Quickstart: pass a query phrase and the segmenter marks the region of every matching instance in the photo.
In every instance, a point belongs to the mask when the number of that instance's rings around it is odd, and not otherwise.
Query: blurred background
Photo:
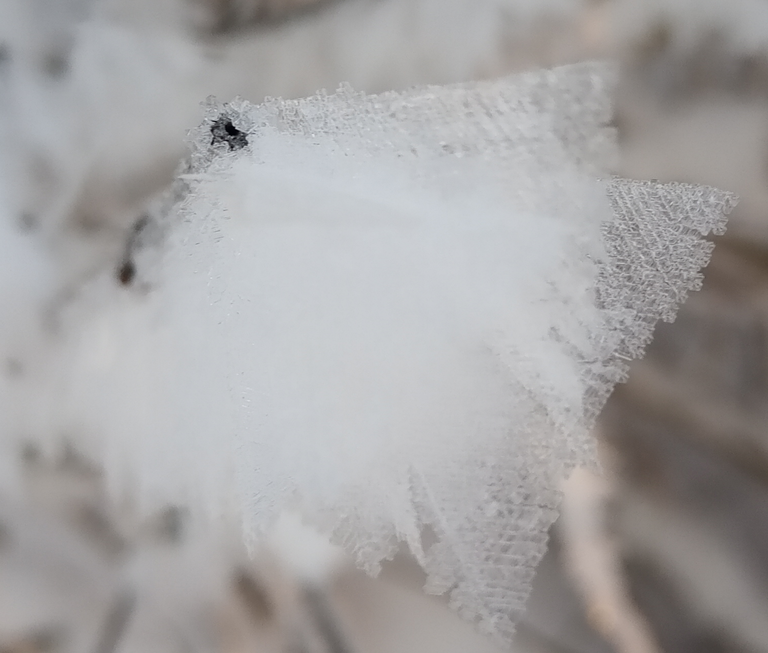
[[[579,471],[565,484],[562,516],[551,531],[551,547],[541,565],[514,650],[523,653],[768,652],[768,3],[761,0],[87,0],[0,0],[0,164],[14,233],[35,233],[57,259],[62,293],[105,264],[117,263],[141,210],[168,185],[185,151],[184,134],[203,116],[199,104],[208,94],[259,101],[266,96],[297,97],[346,82],[367,92],[486,78],[538,67],[608,56],[621,64],[614,119],[622,149],[620,175],[711,184],[742,196],[725,237],[719,237],[703,290],[690,298],[674,324],[661,325],[646,358],[633,366],[629,382],[616,389],[597,428],[604,474]],[[338,552],[288,516],[252,558],[234,533],[226,546],[197,531],[183,506],[173,506],[149,519],[133,519],[131,508],[111,500],[99,468],[66,442],[53,453],[27,445],[0,464],[20,470],[21,490],[0,490],[0,653],[222,652],[339,653],[501,651],[453,614],[441,598],[422,595],[423,573],[404,551],[374,581],[353,569]],[[24,251],[18,286],[34,295],[29,269],[35,253]],[[7,380],[24,374],[23,364],[9,356],[2,373]]]

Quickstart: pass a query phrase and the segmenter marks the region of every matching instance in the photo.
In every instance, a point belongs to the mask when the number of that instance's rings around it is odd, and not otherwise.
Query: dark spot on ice
[[[248,146],[247,134],[235,127],[231,119],[223,116],[215,121],[211,126],[212,139],[211,144],[214,145],[218,143],[227,143],[230,150],[238,150]]]
[[[119,265],[117,272],[117,277],[120,284],[126,286],[131,284],[135,278],[136,272],[135,265],[131,259],[126,259]]]
[[[134,255],[139,245],[142,234],[150,223],[150,218],[148,214],[142,214],[134,223],[129,230],[124,251],[123,256],[116,272],[116,276],[121,285],[127,286],[132,283],[136,275],[136,267],[134,261]]]

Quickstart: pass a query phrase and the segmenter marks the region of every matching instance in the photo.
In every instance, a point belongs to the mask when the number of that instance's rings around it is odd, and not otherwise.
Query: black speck
[[[238,150],[247,146],[248,142],[246,133],[236,128],[229,118],[222,116],[213,123],[210,130],[212,135],[212,139],[211,144],[214,145],[218,143],[227,143],[230,150]]]
[[[120,284],[124,286],[131,285],[135,278],[136,274],[136,268],[133,260],[133,256],[139,244],[143,232],[150,223],[150,219],[147,214],[143,214],[134,223],[129,231],[124,253],[120,263],[116,271],[116,276]]]
[[[126,259],[119,265],[117,272],[117,278],[121,285],[126,286],[130,285],[134,280],[136,273],[135,265],[132,260]]]

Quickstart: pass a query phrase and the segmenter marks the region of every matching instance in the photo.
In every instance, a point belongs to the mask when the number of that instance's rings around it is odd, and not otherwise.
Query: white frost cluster
[[[640,355],[658,318],[670,319],[689,289],[696,287],[712,246],[702,236],[721,229],[735,198],[709,188],[601,179],[615,160],[614,135],[609,127],[611,72],[601,65],[584,64],[497,81],[368,96],[346,90],[302,100],[214,106],[194,137],[192,157],[170,197],[138,235],[132,255],[137,272],[130,288],[118,289],[111,275],[95,279],[60,317],[70,342],[58,359],[56,391],[40,400],[51,425],[80,437],[106,463],[115,491],[136,490],[147,508],[179,500],[215,515],[238,515],[249,538],[258,537],[285,508],[299,511],[345,546],[371,572],[405,540],[429,574],[429,591],[450,592],[455,606],[500,638],[510,637],[556,513],[559,481],[574,464],[594,462],[589,429],[614,383],[624,376],[628,359]]]
[[[0,3],[0,37],[11,55],[0,66],[0,136],[5,198],[0,201],[0,253],[0,493],[12,492],[17,449],[30,440],[54,450],[64,437],[104,464],[115,496],[137,497],[147,512],[177,502],[227,521],[210,531],[227,534],[233,518],[252,541],[286,510],[297,510],[341,543],[371,572],[405,540],[428,572],[431,592],[450,591],[455,606],[503,639],[510,637],[557,509],[559,480],[577,463],[593,463],[592,422],[629,359],[641,353],[658,318],[670,319],[689,289],[695,288],[712,246],[702,236],[721,228],[734,197],[711,189],[610,180],[615,153],[610,121],[610,74],[603,66],[583,65],[493,82],[366,96],[347,90],[302,100],[214,106],[196,135],[190,165],[132,244],[136,277],[127,288],[116,283],[113,263],[124,229],[171,180],[186,129],[198,120],[198,103],[206,94],[295,97],[345,81],[369,91],[490,76],[509,65],[509,52],[545,7],[556,17],[575,16],[580,0],[361,0],[330,4],[317,14],[250,37],[203,40],[184,22],[189,5],[179,0],[8,0]],[[110,242],[92,246],[67,231],[73,224],[103,230]],[[21,234],[16,223],[30,217],[42,226],[37,234]]]

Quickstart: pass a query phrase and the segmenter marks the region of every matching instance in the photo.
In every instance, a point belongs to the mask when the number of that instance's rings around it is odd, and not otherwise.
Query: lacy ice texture
[[[115,303],[110,347],[93,363],[93,341],[103,342],[105,317],[98,317],[98,338],[84,328],[70,360],[81,361],[77,346],[91,354],[67,386],[70,396],[88,397],[93,432],[107,433],[103,454],[116,479],[124,469],[139,485],[144,502],[186,499],[219,513],[223,506],[241,516],[247,538],[257,537],[283,508],[298,509],[372,572],[405,541],[428,573],[428,592],[450,592],[454,607],[501,640],[510,640],[557,512],[559,480],[576,464],[595,464],[590,428],[615,383],[625,378],[629,359],[641,355],[658,319],[670,320],[688,292],[697,287],[713,246],[704,236],[722,231],[735,197],[711,188],[609,179],[616,156],[610,101],[612,71],[600,64],[582,64],[500,80],[365,97],[348,89],[295,101],[210,105],[208,120],[192,135],[193,153],[167,204],[137,241],[135,287],[149,290]]]

